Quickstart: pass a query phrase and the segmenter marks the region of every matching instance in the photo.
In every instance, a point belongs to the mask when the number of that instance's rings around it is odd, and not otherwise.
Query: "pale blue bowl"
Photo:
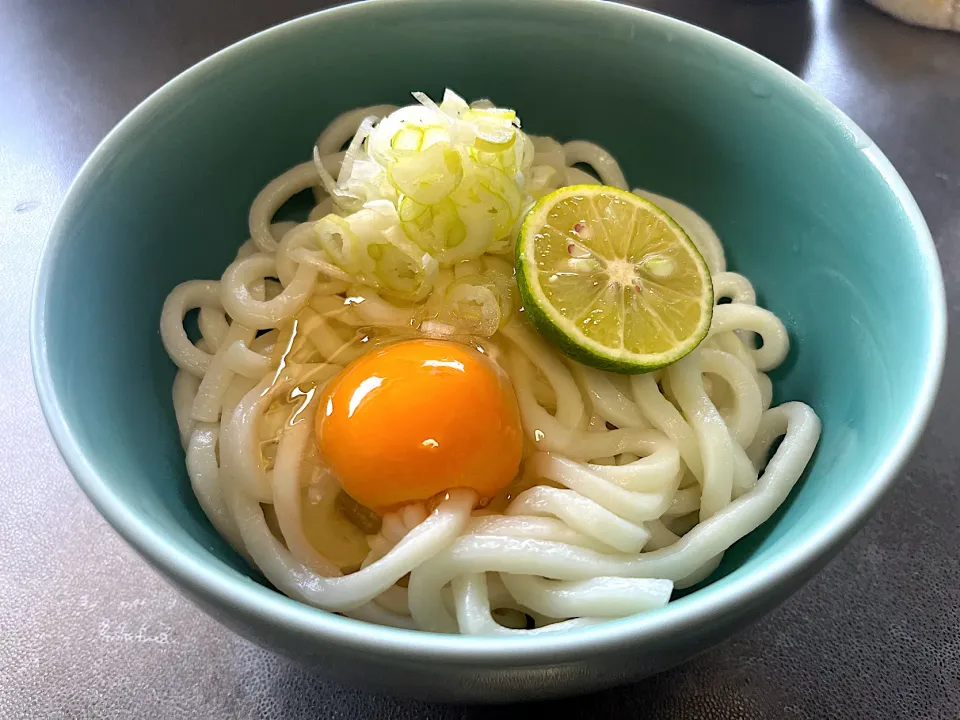
[[[934,400],[944,358],[946,318],[941,272],[931,238],[914,200],[889,162],[855,124],[795,77],[747,49],[697,28],[647,12],[593,1],[413,0],[352,5],[290,22],[239,43],[180,75],[134,110],[98,147],[70,190],[43,252],[32,316],[32,353],[41,403],[57,443],[82,488],[111,525],[184,594],[239,634],[363,687],[448,699],[504,700],[575,693],[633,679],[669,667],[718,642],[783,601],[841,548],[887,490],[917,441]],[[283,170],[308,158],[317,132],[340,111],[364,104],[411,102],[407,92],[418,88],[439,96],[445,86],[517,108],[530,132],[597,141],[619,158],[631,183],[677,198],[702,212],[725,241],[731,266],[755,282],[761,302],[782,317],[791,334],[793,351],[775,378],[776,400],[802,399],[823,418],[823,439],[806,476],[774,519],[732,549],[710,583],[655,612],[556,637],[490,639],[414,633],[369,625],[304,606],[268,588],[220,539],[201,513],[188,484],[169,395],[174,368],[162,349],[157,330],[161,303],[172,287],[187,278],[218,277],[245,237],[248,206],[258,189]]]

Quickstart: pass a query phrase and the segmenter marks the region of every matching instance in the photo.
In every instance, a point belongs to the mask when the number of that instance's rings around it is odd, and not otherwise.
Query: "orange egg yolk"
[[[412,340],[391,345],[370,352],[348,365],[325,389],[317,410],[316,439],[320,454],[339,479],[345,491],[360,504],[380,513],[413,501],[426,500],[453,488],[472,488],[483,498],[489,498],[508,485],[518,472],[522,450],[522,433],[517,402],[511,383],[492,361],[476,350],[456,343],[432,340]]]

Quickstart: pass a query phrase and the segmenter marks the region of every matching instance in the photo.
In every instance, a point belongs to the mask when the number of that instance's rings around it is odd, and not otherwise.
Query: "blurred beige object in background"
[[[874,5],[892,15],[912,24],[942,29],[960,30],[960,0],[867,0]]]

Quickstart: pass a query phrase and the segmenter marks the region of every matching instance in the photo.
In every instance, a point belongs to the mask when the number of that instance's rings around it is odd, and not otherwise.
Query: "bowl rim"
[[[793,578],[805,579],[840,548],[844,540],[864,522],[903,467],[916,446],[932,410],[945,362],[947,324],[946,299],[941,268],[934,243],[917,203],[892,164],[871,141],[862,149],[895,195],[911,226],[928,283],[930,337],[921,385],[906,420],[905,429],[852,502],[841,508],[807,539],[788,548],[778,563],[769,563],[704,595],[696,592],[652,613],[637,615],[570,632],[529,637],[483,637],[437,634],[379,626],[326,612],[291,599],[274,590],[252,582],[240,573],[167,543],[159,531],[123,504],[102,480],[67,420],[54,387],[46,344],[47,306],[55,257],[69,233],[68,220],[113,153],[172,96],[187,93],[220,66],[261,45],[274,42],[309,25],[366,14],[383,5],[436,6],[440,0],[367,0],[305,15],[258,32],[219,51],[175,76],[134,108],[106,135],[83,165],[69,189],[43,245],[31,301],[30,348],[34,379],[41,407],[54,440],[74,478],[103,517],[145,559],[189,593],[239,615],[252,616],[266,624],[347,650],[401,655],[411,659],[476,666],[529,665],[558,661],[565,656],[588,657],[626,645],[666,638],[685,627],[736,614],[739,608],[773,596]],[[848,131],[852,143],[867,137],[860,128],[836,107],[792,73],[742,45],[700,27],[647,10],[598,0],[564,0],[565,6],[582,7],[630,23],[644,23],[666,34],[703,45],[798,93],[836,125]],[[555,7],[556,0],[526,0],[526,6]]]

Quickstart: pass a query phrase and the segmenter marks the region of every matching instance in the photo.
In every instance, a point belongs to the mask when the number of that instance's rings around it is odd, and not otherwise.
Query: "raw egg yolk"
[[[522,433],[516,397],[509,379],[481,352],[454,342],[413,339],[374,350],[349,364],[325,389],[317,410],[316,439],[320,454],[339,479],[345,491],[359,503],[381,514],[408,502],[426,500],[453,488],[472,488],[483,498],[489,498],[508,485],[518,472],[522,450]]]

